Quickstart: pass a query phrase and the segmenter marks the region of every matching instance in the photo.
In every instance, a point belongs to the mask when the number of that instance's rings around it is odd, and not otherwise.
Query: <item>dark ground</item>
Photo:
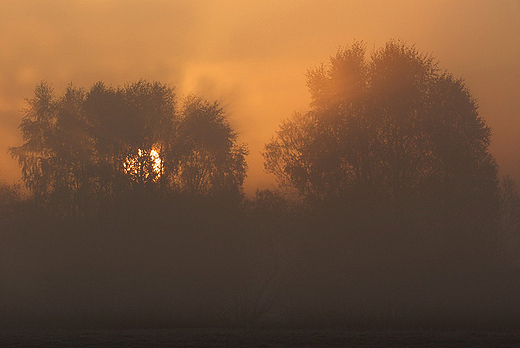
[[[487,332],[481,331],[353,331],[331,330],[240,330],[211,329],[174,329],[170,330],[41,330],[0,332],[0,347],[148,347],[153,346],[170,347],[520,347],[520,331]]]

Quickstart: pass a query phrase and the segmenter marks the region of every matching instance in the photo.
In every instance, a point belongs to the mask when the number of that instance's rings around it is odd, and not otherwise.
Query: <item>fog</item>
[[[113,86],[145,78],[176,86],[179,96],[191,92],[209,99],[217,99],[224,105],[241,140],[249,145],[249,173],[244,189],[250,195],[258,188],[274,188],[273,179],[264,172],[261,152],[281,121],[295,112],[307,110],[309,101],[305,80],[305,72],[327,60],[339,47],[351,44],[354,39],[363,40],[371,47],[379,47],[391,38],[400,39],[424,52],[431,53],[440,61],[441,67],[465,79],[493,133],[492,150],[500,166],[500,173],[520,180],[520,162],[515,152],[519,145],[516,136],[520,131],[519,92],[520,67],[517,63],[520,52],[520,5],[515,1],[326,1],[265,1],[254,4],[237,1],[153,1],[144,3],[139,1],[19,1],[2,1],[0,17],[0,67],[0,168],[2,177],[9,182],[17,181],[21,175],[17,165],[6,152],[9,146],[20,145],[21,138],[18,130],[25,98],[31,97],[36,84],[43,80],[52,84],[59,94],[69,83],[86,88],[100,80]]]
[[[173,327],[399,329],[517,329],[520,312],[520,189],[519,139],[520,129],[520,1],[266,1],[253,4],[242,1],[4,1],[0,13],[0,206],[0,328],[169,328]]]

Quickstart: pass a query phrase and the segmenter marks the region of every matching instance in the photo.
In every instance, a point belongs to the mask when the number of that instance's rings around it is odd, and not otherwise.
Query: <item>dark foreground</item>
[[[520,331],[489,332],[479,331],[354,331],[328,330],[234,330],[212,329],[174,329],[172,330],[71,330],[13,331],[0,333],[0,346],[5,347],[148,347],[152,346],[193,347],[350,347],[520,347]]]

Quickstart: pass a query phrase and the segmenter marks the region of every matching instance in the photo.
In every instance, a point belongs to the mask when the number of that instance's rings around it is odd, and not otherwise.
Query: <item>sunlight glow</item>
[[[152,165],[154,172],[159,176],[161,175],[162,169],[162,161],[160,157],[158,152],[156,150],[152,149],[150,152],[150,157],[152,161],[153,164]]]
[[[155,182],[161,177],[163,169],[163,164],[158,151],[152,148],[150,151],[138,149],[137,154],[127,156],[123,165],[125,173],[129,174],[134,180],[151,180]]]

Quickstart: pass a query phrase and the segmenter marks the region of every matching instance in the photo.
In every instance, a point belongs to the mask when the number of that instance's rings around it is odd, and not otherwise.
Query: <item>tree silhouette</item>
[[[79,213],[92,208],[99,199],[113,199],[137,190],[156,191],[165,194],[182,193],[190,195],[209,195],[224,191],[240,196],[246,171],[245,157],[247,150],[245,146],[237,143],[237,135],[226,120],[224,111],[216,102],[212,104],[199,98],[190,96],[178,111],[174,89],[159,83],[142,80],[122,87],[108,87],[101,82],[94,84],[89,91],[69,85],[63,96],[55,97],[50,84],[42,83],[36,87],[34,98],[30,99],[20,127],[25,144],[9,149],[22,168],[23,179],[35,198],[44,204],[65,212]]]
[[[369,288],[375,297],[367,297],[367,306],[391,314],[394,308],[407,308],[409,303],[421,303],[425,297],[412,298],[435,286],[441,278],[451,274],[464,274],[469,269],[481,269],[492,261],[497,252],[497,226],[498,200],[497,167],[489,149],[491,132],[478,112],[477,106],[463,81],[440,69],[433,58],[397,41],[391,41],[368,56],[364,44],[359,42],[339,51],[328,63],[307,71],[307,83],[311,97],[310,110],[283,121],[277,133],[266,146],[263,154],[267,172],[274,174],[280,185],[297,191],[317,215],[313,229],[318,237],[309,239],[309,250],[321,248],[326,251],[328,262],[324,258],[301,271],[310,280],[337,269],[336,277],[345,279],[344,287],[336,286],[340,293]],[[330,284],[311,290],[315,293],[335,287]]]
[[[231,192],[237,193],[245,178],[247,166],[245,160],[247,149],[244,145],[236,145],[237,135],[225,118],[224,110],[216,102],[212,104],[200,98],[191,95],[184,100],[178,129],[177,148],[172,154],[171,160],[177,162],[170,178],[180,191],[190,194],[199,194]]]
[[[320,199],[352,194],[359,188],[390,197],[396,202],[412,194],[431,194],[433,188],[441,186],[450,192],[463,190],[465,194],[475,191],[493,192],[496,187],[496,164],[488,150],[491,132],[477,112],[477,107],[463,81],[439,70],[433,58],[397,41],[389,41],[385,47],[376,51],[367,60],[365,46],[359,42],[331,57],[330,63],[308,71],[307,82],[311,95],[311,110],[304,114],[295,114],[292,119],[283,122],[276,136],[266,146],[264,154],[266,170],[275,175],[281,184],[295,187],[304,197]]]

